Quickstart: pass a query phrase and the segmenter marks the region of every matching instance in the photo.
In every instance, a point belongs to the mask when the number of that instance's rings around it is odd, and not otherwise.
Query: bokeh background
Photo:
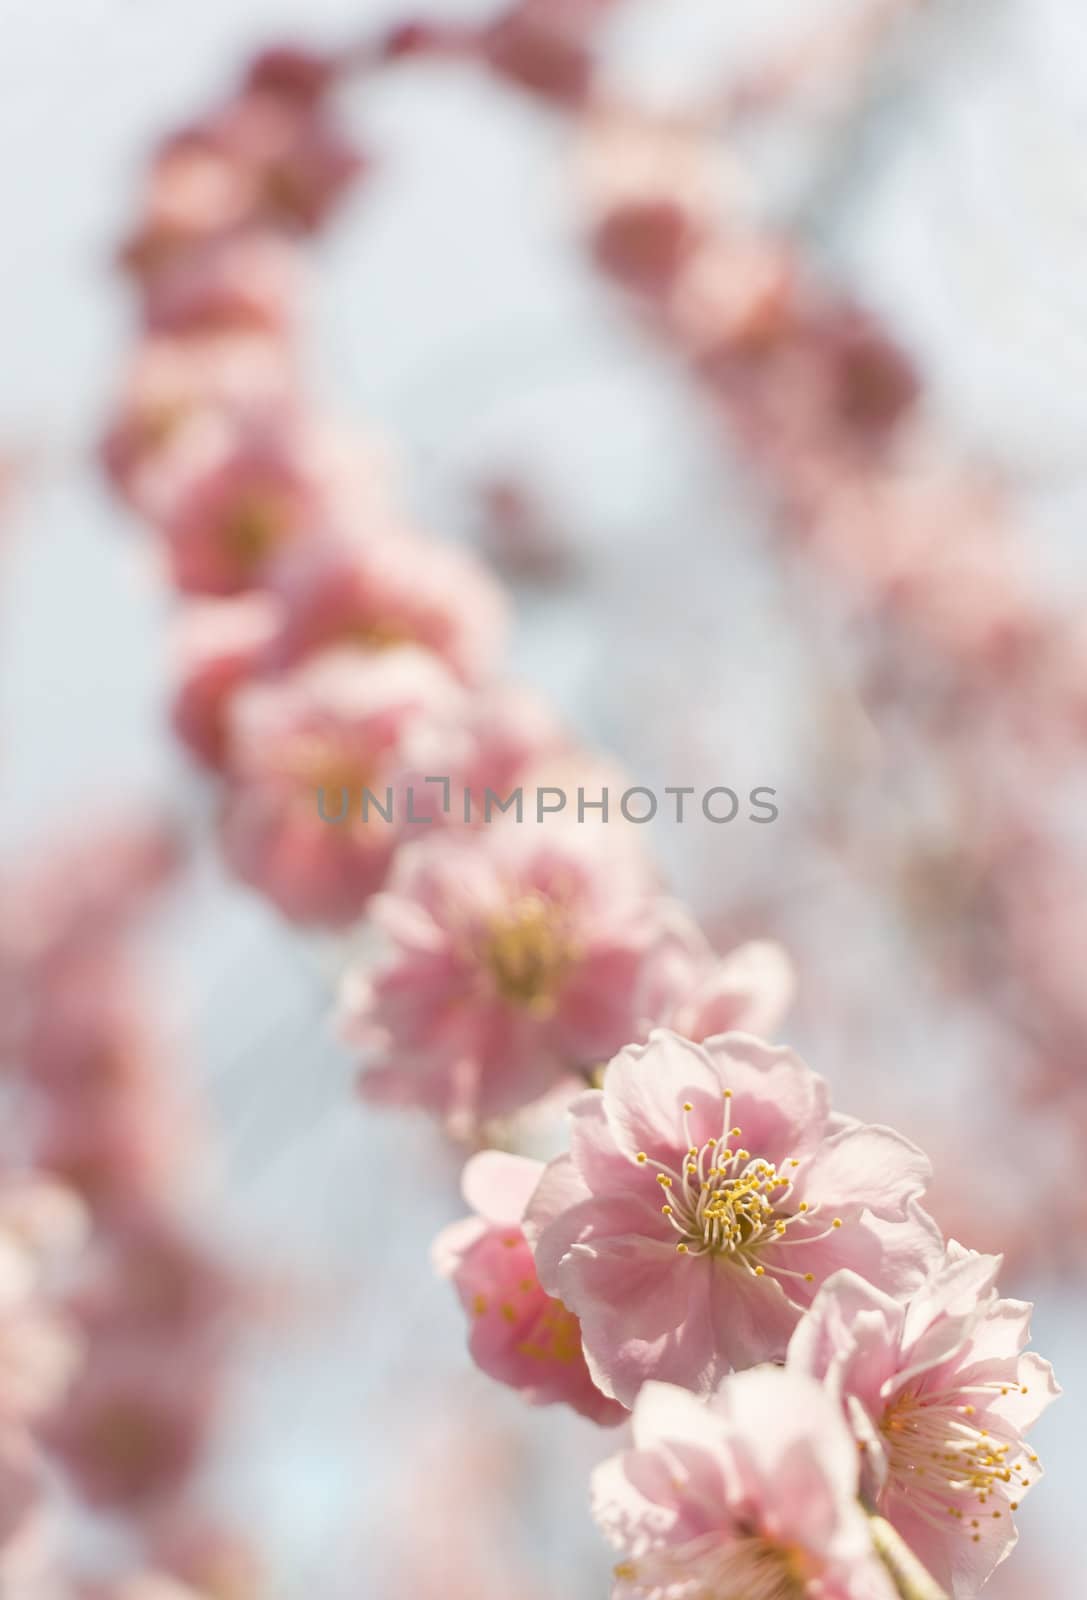
[[[228,86],[253,50],[280,37],[331,45],[402,14],[395,6],[347,0],[5,0],[0,56],[1,451],[17,468],[0,551],[0,846],[9,864],[49,853],[102,815],[174,819],[190,845],[185,874],[140,934],[180,1038],[179,1067],[208,1124],[208,1145],[184,1204],[229,1255],[285,1287],[283,1306],[244,1337],[205,1491],[263,1550],[268,1597],[424,1595],[475,1562],[474,1593],[600,1596],[609,1566],[585,1511],[584,1475],[611,1442],[575,1418],[529,1411],[469,1368],[460,1313],[427,1264],[430,1237],[459,1211],[456,1158],[425,1125],[361,1108],[334,1027],[335,949],[297,935],[222,871],[208,836],[215,800],[172,743],[166,723],[168,597],[140,529],[109,496],[94,455],[132,330],[129,298],[111,266],[151,144]],[[1013,1156],[1028,1113],[994,1067],[993,1024],[971,997],[941,988],[941,901],[919,923],[905,877],[879,864],[910,849],[931,755],[923,736],[891,750],[863,705],[856,615],[835,588],[784,557],[758,479],[680,369],[587,266],[568,126],[513,90],[470,72],[415,69],[345,99],[350,121],[378,162],[374,179],[315,253],[308,369],[321,401],[376,433],[393,454],[420,526],[509,558],[487,512],[486,485],[512,481],[540,508],[547,559],[535,574],[506,559],[519,606],[513,665],[641,783],[772,784],[784,815],[771,829],[653,826],[653,842],[675,884],[722,942],[763,931],[783,936],[797,955],[801,999],[789,1035],[857,1113],[899,1120],[942,1160],[981,1173],[1016,1227],[1014,1291],[1037,1295],[1036,1344],[1053,1359],[1067,1394],[1037,1433],[1049,1477],[1024,1514],[1024,1539],[1001,1594],[1076,1594],[1082,1565],[1083,1283],[1050,1244],[1083,1229],[1084,1199],[1059,1187],[1037,1203]],[[752,204],[890,327],[922,376],[926,417],[948,453],[989,473],[1013,508],[1024,582],[1067,617],[1087,616],[1087,311],[1082,268],[1087,255],[1087,19],[1078,0],[934,0],[907,12],[841,102],[803,93],[728,156]],[[610,71],[658,108],[681,106],[742,74],[849,0],[772,0],[744,9],[698,0],[638,0],[610,24]],[[1025,749],[1008,751],[1005,776],[1040,813],[1049,802]],[[866,842],[862,852],[826,846],[827,817]],[[951,873],[956,839],[941,823],[936,873]],[[432,2],[434,16],[479,16],[488,7]],[[992,1117],[1004,1118],[1007,1142],[988,1148]]]

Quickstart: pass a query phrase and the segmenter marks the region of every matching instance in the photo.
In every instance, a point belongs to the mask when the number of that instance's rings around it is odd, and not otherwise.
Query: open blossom
[[[236,428],[238,416],[256,418],[285,408],[293,397],[294,375],[291,363],[279,341],[245,334],[215,334],[185,338],[153,337],[141,343],[124,378],[113,421],[102,445],[103,462],[113,484],[136,508],[153,518],[190,462],[213,450],[221,437]]]
[[[476,1364],[488,1375],[520,1391],[531,1404],[542,1405],[563,1402],[600,1424],[618,1423],[627,1415],[623,1408],[601,1394],[592,1381],[584,1358],[578,1321],[562,1303],[547,1295],[538,1282],[532,1255],[519,1223],[543,1169],[543,1163],[495,1151],[484,1151],[468,1162],[462,1178],[465,1201],[478,1214],[444,1229],[435,1242],[432,1255],[438,1271],[451,1278],[471,1323],[469,1347]]]
[[[571,1153],[551,1162],[525,1215],[542,1285],[579,1315],[591,1371],[602,1389],[629,1405],[643,1382],[654,1377],[706,1393],[731,1369],[783,1358],[790,1334],[823,1280],[843,1266],[852,1266],[893,1294],[910,1292],[940,1249],[939,1232],[916,1204],[930,1173],[925,1156],[893,1131],[830,1113],[827,1085],[792,1052],[735,1032],[695,1044],[659,1029],[646,1045],[624,1048],[606,1068],[602,1089],[582,1093],[572,1104]]]
[[[404,647],[363,659],[353,652],[327,653],[283,678],[247,688],[233,702],[229,735],[228,784],[223,822],[224,849],[235,871],[293,920],[338,926],[352,921],[384,882],[393,854],[405,833],[418,834],[432,822],[441,797],[425,776],[442,770],[441,743],[462,714],[463,690],[432,655]]]
[[[895,1600],[896,1588],[874,1553],[864,1513],[857,1502],[858,1461],[852,1439],[830,1397],[812,1379],[771,1367],[730,1376],[707,1402],[662,1382],[646,1384],[633,1411],[633,1447],[600,1465],[592,1480],[593,1511],[601,1530],[623,1557],[614,1570],[613,1600],[881,1600]]]
[[[283,416],[273,424],[239,428],[210,460],[204,461],[181,485],[161,520],[175,581],[183,591],[213,595],[229,595],[262,586],[273,563],[301,540],[323,537],[330,527],[365,528],[368,520],[383,526],[386,516],[381,473],[365,451],[335,434]]]
[[[399,644],[415,644],[439,655],[457,676],[469,683],[479,682],[494,668],[504,643],[508,610],[504,595],[487,571],[471,554],[448,544],[404,534],[350,545],[331,539],[289,555],[272,578],[272,589],[282,599],[284,623],[269,653],[274,666],[289,665],[332,645],[376,650]]]
[[[569,829],[537,833],[528,823],[426,841],[402,855],[387,894],[373,908],[373,920],[392,945],[392,956],[349,989],[350,1034],[370,1056],[362,1087],[371,1098],[424,1106],[440,1114],[473,1120],[509,1113],[608,1059],[623,1041],[639,1033],[646,993],[658,985],[658,973],[699,939],[697,931],[625,851],[611,851]]]
[[[213,1423],[218,1396],[218,1377],[210,1371],[203,1346],[186,1349],[177,1342],[155,1346],[139,1339],[106,1343],[91,1355],[65,1399],[43,1426],[43,1437],[91,1507],[135,1507],[169,1495],[181,1487],[198,1460]]]
[[[1013,1512],[1042,1473],[1037,1458],[1022,1437],[1058,1392],[1049,1363],[1028,1351],[1030,1305],[999,1298],[995,1285],[1001,1258],[976,1254],[952,1243],[943,1262],[907,1303],[896,1301],[848,1270],[825,1283],[790,1343],[788,1367],[818,1377],[839,1404],[861,1447],[865,1493],[954,1600],[971,1600],[1016,1543]]]

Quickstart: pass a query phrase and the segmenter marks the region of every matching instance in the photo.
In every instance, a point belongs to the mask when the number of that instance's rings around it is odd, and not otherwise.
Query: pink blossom
[[[508,8],[482,33],[482,51],[485,61],[499,75],[548,100],[575,105],[586,97],[591,82],[593,63],[590,45],[593,25],[613,0],[521,0]]]
[[[330,527],[366,528],[370,519],[378,526],[384,526],[383,483],[373,460],[341,437],[282,418],[275,426],[240,428],[210,461],[205,461],[179,489],[162,522],[175,579],[182,590],[225,596],[263,585],[272,564],[301,541],[326,535]]]
[[[167,505],[173,487],[192,462],[210,453],[237,425],[237,418],[255,419],[285,408],[293,395],[294,375],[281,343],[253,335],[227,334],[180,338],[156,337],[142,342],[124,378],[114,420],[102,446],[103,462],[115,487],[138,510],[152,518]]]
[[[469,698],[464,725],[465,743],[455,774],[461,792],[470,794],[469,814],[459,813],[465,821],[478,823],[487,819],[487,790],[492,792],[491,822],[500,822],[502,814],[495,809],[496,803],[506,801],[518,785],[524,784],[527,796],[535,781],[535,773],[560,762],[564,772],[581,758],[551,706],[532,690],[516,682],[499,681],[479,689]]]
[[[248,172],[224,150],[190,135],[167,141],[153,162],[140,228],[122,247],[121,260],[145,285],[158,273],[215,238],[227,236],[243,228],[252,217],[253,192]]]
[[[159,1199],[176,1181],[183,1158],[189,1152],[192,1129],[172,1097],[160,1097],[151,1085],[142,1094],[59,1099],[49,1105],[36,1145],[36,1158],[41,1167],[70,1187],[96,1216],[124,1215],[133,1207]]]
[[[363,161],[320,110],[320,101],[259,86],[237,96],[217,112],[166,141],[153,163],[142,226],[122,254],[127,266],[146,281],[169,264],[211,241],[247,228],[262,227],[307,233],[319,228],[362,169]]]
[[[274,234],[245,233],[216,240],[193,252],[184,253],[166,262],[149,282],[144,304],[147,326],[154,335],[197,336],[240,334],[281,337],[290,333],[302,290],[302,263],[296,246]]]
[[[789,245],[741,230],[707,236],[688,256],[670,286],[664,311],[669,328],[697,367],[710,375],[739,353],[769,349],[788,325],[796,290],[796,263]]]
[[[273,577],[273,588],[283,601],[284,625],[269,653],[274,666],[289,665],[332,644],[374,650],[408,642],[433,651],[464,681],[477,684],[493,670],[503,646],[508,621],[505,597],[487,571],[468,553],[446,543],[405,535],[348,544],[329,539],[317,547],[309,546],[288,557]]]
[[[433,656],[404,647],[364,659],[351,652],[327,653],[282,679],[249,687],[232,704],[228,765],[229,783],[223,823],[224,848],[234,870],[293,920],[341,926],[353,920],[383,883],[394,853],[405,833],[418,834],[441,800],[438,792],[422,780],[430,773],[442,773],[442,742],[463,712],[463,691]],[[412,787],[411,817],[406,790]]]
[[[217,150],[245,177],[248,189],[247,224],[258,223],[308,233],[320,228],[366,166],[354,143],[341,134],[317,97],[282,93],[280,86],[257,85],[227,104],[222,110],[181,137],[182,146]]]
[[[624,1040],[639,1034],[645,995],[660,985],[660,971],[698,943],[697,929],[656,890],[643,863],[637,868],[628,852],[608,850],[571,828],[541,831],[513,824],[486,828],[477,835],[436,838],[404,852],[386,895],[373,907],[373,921],[392,946],[388,960],[349,985],[349,1033],[369,1056],[362,1087],[370,1098],[416,1105],[469,1121],[508,1113],[606,1060]]]
[[[241,1284],[208,1248],[188,1236],[170,1216],[144,1207],[130,1215],[119,1217],[85,1263],[76,1288],[67,1301],[72,1315],[97,1344],[106,1339],[137,1336],[151,1341],[216,1339],[230,1326],[243,1301]]]
[[[496,1151],[484,1151],[464,1167],[463,1197],[477,1215],[444,1229],[435,1242],[432,1255],[438,1272],[452,1279],[462,1305],[471,1320],[469,1347],[476,1364],[489,1376],[520,1391],[532,1405],[566,1402],[581,1414],[601,1424],[617,1423],[627,1415],[624,1409],[602,1395],[592,1382],[584,1358],[578,1321],[561,1303],[545,1294],[539,1284],[531,1252],[519,1223],[543,1169],[542,1163]]]
[[[640,1393],[633,1414],[633,1447],[603,1463],[592,1476],[593,1514],[609,1542],[624,1556],[614,1569],[613,1600],[793,1600],[818,1595],[821,1600],[895,1600],[896,1588],[874,1553],[864,1513],[857,1502],[858,1459],[851,1438],[829,1396],[812,1379],[772,1368],[762,1368],[728,1377],[707,1402],[668,1384],[649,1382]]]
[[[181,860],[176,836],[160,822],[132,816],[87,825],[77,836],[57,841],[48,853],[25,868],[5,887],[7,915],[2,928],[20,987],[45,1004],[52,1004],[56,983],[89,962],[101,970],[104,950],[128,931],[134,921],[172,878]]]
[[[67,1106],[135,1095],[153,1083],[155,1065],[164,1055],[164,1034],[160,1019],[151,1017],[135,973],[108,952],[102,950],[54,974],[41,1003],[34,1007],[21,1052],[21,1066],[30,1082],[62,1116]]]
[[[792,1052],[735,1032],[696,1045],[661,1029],[644,1045],[625,1048],[606,1068],[602,1089],[583,1093],[572,1105],[571,1153],[550,1164],[524,1218],[542,1285],[580,1317],[590,1369],[600,1388],[629,1405],[643,1381],[658,1377],[706,1394],[728,1370],[783,1357],[791,1333],[823,1279],[849,1264],[893,1293],[908,1293],[941,1248],[936,1228],[916,1204],[930,1173],[927,1160],[893,1131],[830,1113],[827,1085]]]
[[[821,1379],[842,1410],[863,1452],[865,1493],[954,1600],[971,1600],[1017,1541],[1012,1513],[1042,1473],[1037,1458],[1022,1437],[1059,1391],[1049,1364],[1026,1349],[1031,1306],[999,1298],[995,1284],[1001,1258],[976,1254],[952,1243],[945,1259],[907,1303],[896,1301],[849,1270],[826,1281],[790,1342],[788,1367]]]
[[[663,297],[710,231],[713,208],[712,174],[702,145],[687,128],[659,126],[642,117],[608,107],[589,120],[582,154],[583,180],[593,253],[601,268],[628,289],[649,297]]]
[[[246,73],[245,89],[272,96],[306,107],[314,107],[333,85],[336,75],[337,59],[335,55],[319,54],[292,44],[268,46],[253,59]]]
[[[196,759],[212,769],[220,769],[226,757],[231,700],[237,691],[265,666],[268,652],[282,625],[281,606],[273,596],[260,591],[230,598],[193,602],[184,609],[174,639],[176,689],[171,714],[174,731]]]
[[[218,1387],[201,1347],[186,1351],[177,1341],[155,1347],[143,1341],[115,1342],[94,1352],[62,1404],[43,1427],[43,1437],[66,1470],[83,1498],[94,1508],[135,1508],[180,1490],[203,1450],[214,1415]]]
[[[663,1005],[652,1012],[663,1024],[686,1039],[699,1043],[717,1034],[739,1031],[766,1038],[775,1033],[791,1004],[796,985],[792,964],[783,947],[772,941],[752,941],[719,958],[706,948],[692,968],[688,979],[672,1010]]]

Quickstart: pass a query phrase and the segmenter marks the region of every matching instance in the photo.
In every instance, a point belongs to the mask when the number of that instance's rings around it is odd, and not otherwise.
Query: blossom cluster
[[[143,521],[181,602],[174,727],[220,789],[222,849],[236,874],[300,929],[368,930],[379,953],[349,959],[344,1022],[368,1101],[429,1109],[449,1131],[486,1146],[512,1143],[521,1118],[565,1111],[566,1148],[549,1163],[486,1147],[464,1167],[467,1217],[439,1235],[433,1260],[461,1300],[477,1365],[536,1405],[564,1403],[599,1426],[633,1425],[633,1442],[595,1474],[593,1510],[617,1553],[616,1600],[891,1600],[897,1589],[876,1527],[887,1527],[953,1600],[971,1600],[1015,1542],[1014,1512],[1041,1472],[1023,1436],[1056,1391],[1049,1365],[1025,1351],[1030,1308],[997,1292],[999,1261],[946,1240],[924,1207],[930,1164],[902,1135],[831,1109],[827,1083],[778,1039],[794,984],[787,954],[768,940],[720,954],[687,910],[667,894],[635,828],[575,824],[559,814],[530,829],[505,816],[485,828],[430,799],[423,839],[406,826],[404,805],[368,809],[329,827],[315,795],[353,790],[423,800],[435,772],[471,797],[527,787],[598,791],[610,771],[535,695],[503,674],[508,598],[480,561],[409,526],[378,450],[318,417],[302,392],[296,344],[301,241],[322,226],[366,166],[342,135],[333,110],[341,63],[282,53],[259,59],[229,102],[164,143],[153,163],[143,216],[123,255],[143,308],[143,335],[103,451],[113,483]],[[631,127],[603,160],[615,123],[595,121],[589,6],[522,3],[485,29],[398,30],[363,58],[371,67],[423,53],[473,59],[587,119],[609,185],[593,238],[603,268],[673,315],[698,362],[724,389],[778,340],[791,263],[749,240],[739,273],[711,236],[696,175],[662,183],[626,203]],[[815,418],[826,454],[826,326],[809,318],[789,335],[787,368],[802,384],[744,382],[752,444],[803,459]],[[849,318],[835,329],[842,405],[873,452],[914,395],[911,375]]]
[[[194,1490],[225,1393],[227,1366],[242,1300],[240,1283],[193,1225],[186,1203],[189,1170],[201,1149],[201,1129],[178,1088],[176,1043],[162,1025],[163,1003],[135,954],[135,934],[180,864],[175,841],[161,831],[131,824],[105,827],[18,869],[5,868],[0,938],[0,1038],[10,1126],[0,1180],[0,1399],[3,1472],[0,1478],[0,1590],[32,1600],[90,1594],[96,1598],[184,1596],[183,1578],[215,1600],[210,1574],[227,1556],[237,1571],[239,1600],[255,1593],[256,1571],[244,1543],[209,1518]],[[84,1516],[123,1527],[146,1560],[147,1575],[115,1586],[112,1573],[84,1573],[81,1559],[68,1551],[57,1485]]]

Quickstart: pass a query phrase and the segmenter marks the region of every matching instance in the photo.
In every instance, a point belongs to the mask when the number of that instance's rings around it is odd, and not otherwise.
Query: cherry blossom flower
[[[180,1489],[201,1454],[213,1419],[218,1395],[216,1377],[210,1372],[200,1346],[186,1352],[177,1341],[153,1345],[137,1340],[110,1342],[92,1353],[64,1401],[43,1425],[42,1436],[89,1505],[100,1508],[132,1508],[158,1500]]]
[[[190,1237],[172,1216],[145,1207],[129,1216],[118,1218],[106,1237],[98,1241],[66,1303],[82,1330],[95,1342],[138,1336],[149,1341],[186,1340],[194,1349],[198,1340],[217,1342],[231,1324],[242,1303],[242,1284],[203,1244]]]
[[[276,44],[263,49],[251,62],[245,77],[245,88],[307,107],[315,106],[332,85],[336,74],[336,59],[334,55],[319,54],[292,44]]]
[[[783,1358],[790,1334],[825,1277],[849,1264],[894,1294],[914,1289],[942,1246],[935,1224],[915,1205],[930,1174],[924,1155],[891,1130],[830,1113],[827,1085],[792,1052],[735,1032],[696,1044],[659,1029],[646,1045],[625,1048],[607,1065],[602,1089],[585,1092],[571,1105],[571,1153],[550,1163],[524,1219],[542,1285],[580,1317],[590,1369],[600,1388],[629,1405],[646,1378],[674,1381],[706,1394],[728,1370]]]
[[[479,683],[494,668],[504,643],[508,609],[503,593],[478,560],[449,544],[406,534],[349,545],[331,539],[287,557],[272,577],[272,589],[283,601],[284,624],[269,653],[274,666],[291,665],[323,648],[336,645],[374,650],[408,642],[433,651],[466,683]]]
[[[155,1202],[171,1190],[191,1149],[193,1129],[185,1109],[157,1078],[151,1078],[143,1092],[57,1098],[46,1106],[36,1146],[36,1159],[43,1170],[68,1185],[99,1220],[127,1215],[134,1207]]]
[[[602,14],[610,0],[525,0],[520,0],[484,29],[481,38],[483,59],[499,75],[548,100],[575,105],[584,99],[589,89],[593,66],[589,37],[595,16]]]
[[[197,601],[185,607],[174,635],[175,687],[171,716],[174,731],[196,759],[212,769],[221,769],[227,754],[231,697],[266,666],[268,652],[282,625],[281,606],[275,597],[262,591],[224,599]]]
[[[713,211],[712,173],[702,146],[689,129],[655,126],[645,118],[608,108],[587,120],[582,152],[582,176],[591,244],[597,264],[625,288],[650,298],[664,297],[709,233]]]
[[[102,445],[103,463],[113,485],[133,507],[153,520],[167,505],[175,486],[200,458],[213,454],[220,441],[236,431],[239,418],[255,420],[288,408],[294,397],[294,371],[280,341],[247,334],[190,335],[182,338],[152,337],[141,343],[123,380],[113,421]]]
[[[224,848],[234,870],[293,920],[338,926],[352,921],[382,884],[401,838],[432,823],[441,795],[423,780],[429,773],[442,773],[442,743],[462,715],[463,691],[434,657],[417,649],[400,648],[363,659],[351,651],[324,654],[280,680],[252,685],[234,700],[231,714],[228,765],[229,784],[223,823]]]
[[[175,581],[183,591],[223,596],[262,586],[274,561],[280,560],[293,543],[325,536],[330,527],[354,531],[385,523],[381,476],[372,458],[340,436],[284,418],[274,426],[238,429],[212,460],[204,462],[182,485],[162,521]]]
[[[213,240],[248,229],[264,227],[291,232],[309,232],[320,226],[365,165],[354,147],[343,140],[330,120],[320,112],[320,100],[258,85],[165,142],[153,163],[141,227],[123,250],[124,263],[146,283],[167,265]]]
[[[362,1086],[369,1098],[414,1105],[468,1121],[509,1113],[606,1060],[624,1040],[639,1033],[646,994],[659,987],[661,970],[698,944],[698,930],[658,892],[644,864],[637,870],[628,851],[610,851],[570,828],[539,833],[510,824],[468,836],[443,836],[404,851],[386,895],[373,906],[373,922],[393,946],[391,956],[373,972],[360,973],[348,986],[349,1037],[369,1055]]]
[[[633,1411],[633,1448],[611,1458],[595,1471],[592,1488],[593,1513],[607,1539],[624,1556],[615,1568],[614,1600],[797,1600],[816,1595],[822,1600],[895,1600],[897,1590],[875,1554],[864,1514],[857,1501],[858,1460],[851,1437],[830,1397],[813,1380],[769,1367],[730,1376],[707,1402],[668,1384],[653,1382],[644,1386]]]
[[[841,1407],[863,1453],[863,1485],[872,1504],[894,1526],[937,1581],[957,1600],[971,1600],[1016,1543],[1013,1513],[1042,1472],[1037,1458],[1022,1437],[1059,1391],[1049,1363],[1028,1351],[1030,1305],[999,1298],[995,1285],[1001,1258],[969,1252],[952,1242],[943,1263],[906,1304],[895,1300],[849,1270],[826,1281],[793,1337],[787,1354],[790,1369],[820,1378]]]
[[[520,1227],[521,1216],[543,1170],[543,1163],[496,1151],[484,1151],[465,1166],[462,1182],[465,1201],[478,1214],[443,1230],[432,1248],[436,1270],[452,1279],[464,1309],[471,1320],[469,1347],[476,1364],[491,1377],[520,1391],[532,1405],[566,1402],[581,1414],[601,1424],[619,1423],[628,1413],[601,1394],[592,1381],[583,1355],[578,1321],[560,1302],[546,1295],[539,1284],[531,1252]]]

